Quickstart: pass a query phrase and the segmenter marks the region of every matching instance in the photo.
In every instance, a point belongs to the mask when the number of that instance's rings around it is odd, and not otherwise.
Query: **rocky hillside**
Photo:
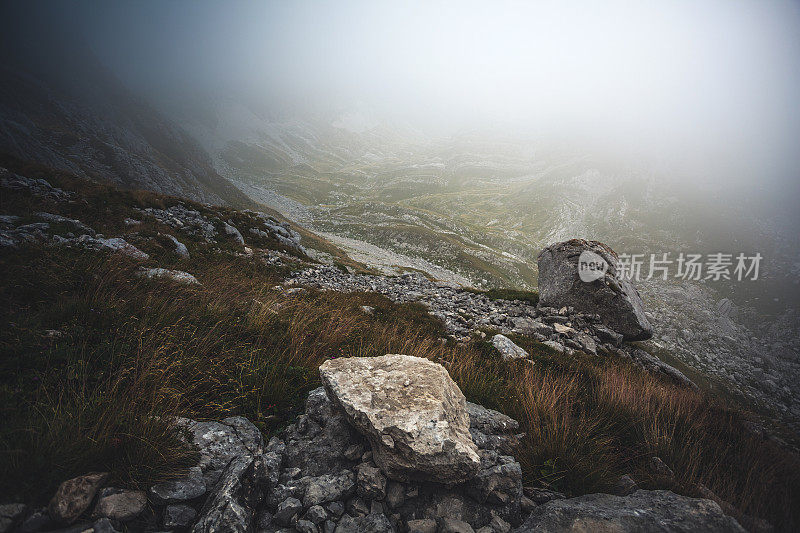
[[[0,172],[1,364],[2,452],[7,472],[0,483],[2,531],[117,530],[354,532],[359,531],[508,532],[614,528],[621,531],[760,531],[796,529],[800,468],[797,456],[755,418],[709,394],[706,380],[695,382],[638,344],[654,332],[635,286],[615,283],[616,254],[598,242],[575,240],[551,246],[540,257],[539,293],[481,292],[411,274],[389,277],[367,272],[328,242],[266,213],[237,210],[139,191],[127,191],[40,168],[32,174],[21,167]],[[590,284],[577,280],[576,249],[601,253],[610,265],[606,276]],[[337,258],[337,265],[319,263],[310,256]]]
[[[21,41],[10,41],[4,36],[0,41],[0,46],[4,59],[0,67],[0,153],[93,179],[113,182],[121,186],[181,196],[203,202],[224,203],[245,207],[251,204],[243,194],[217,173],[210,157],[196,141],[150,105],[130,92],[86,50],[66,42],[58,56],[37,57],[30,35]]]

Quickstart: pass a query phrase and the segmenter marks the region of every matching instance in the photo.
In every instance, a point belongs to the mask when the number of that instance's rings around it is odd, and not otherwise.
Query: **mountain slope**
[[[198,143],[153,108],[129,93],[114,76],[99,65],[87,51],[76,50],[67,55],[68,61],[43,68],[36,59],[21,61],[4,61],[0,66],[0,152],[97,180],[108,180],[128,188],[146,189],[166,194],[177,195],[208,203],[247,206],[253,204],[215,170],[210,158]]]

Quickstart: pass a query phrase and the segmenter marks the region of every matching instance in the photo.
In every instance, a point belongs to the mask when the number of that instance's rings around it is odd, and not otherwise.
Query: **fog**
[[[306,111],[364,109],[390,123],[401,120],[439,136],[466,131],[567,142],[615,154],[650,157],[682,168],[704,185],[765,190],[798,199],[800,106],[800,4],[780,1],[702,0],[650,2],[620,1],[586,2],[216,2],[174,1],[28,3],[16,5],[14,25],[42,46],[56,30],[84,43],[129,86],[163,105],[188,98],[223,95],[255,103],[277,116]]]

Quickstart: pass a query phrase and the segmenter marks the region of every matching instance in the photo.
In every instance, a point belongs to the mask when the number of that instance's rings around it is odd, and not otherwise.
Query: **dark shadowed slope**
[[[208,203],[248,206],[252,203],[215,170],[206,152],[192,139],[153,108],[135,97],[85,49],[70,44],[58,54],[18,53],[6,42],[0,49],[4,53],[0,69],[0,152],[86,177],[111,181],[128,188],[146,189],[166,194],[177,195]]]

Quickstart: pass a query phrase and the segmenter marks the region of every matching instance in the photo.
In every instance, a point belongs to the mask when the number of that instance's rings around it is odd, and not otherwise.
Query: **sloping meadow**
[[[289,266],[267,265],[258,254],[248,257],[227,248],[188,241],[191,260],[144,246],[154,264],[190,271],[200,282],[199,286],[137,276],[141,263],[117,254],[32,244],[0,255],[0,417],[0,458],[5,474],[0,480],[0,501],[44,501],[62,480],[91,471],[111,471],[115,483],[141,487],[170,476],[195,459],[170,428],[170,417],[219,418],[236,414],[249,418],[266,434],[278,431],[298,413],[307,392],[319,385],[318,367],[327,358],[400,353],[430,358],[444,364],[469,399],[517,418],[526,434],[516,456],[525,468],[526,484],[543,484],[572,495],[610,489],[621,474],[630,474],[644,488],[660,487],[695,496],[700,482],[746,513],[763,517],[785,530],[800,528],[800,467],[796,457],[745,430],[742,416],[701,392],[678,388],[612,358],[560,354],[523,336],[513,339],[530,353],[533,361],[500,362],[490,344],[476,336],[471,342],[458,344],[447,339],[443,326],[417,304],[396,305],[379,295],[287,290],[279,285]],[[112,195],[83,207],[88,224],[100,220],[107,210],[117,218],[128,215],[131,206],[117,205]],[[674,482],[657,477],[648,466],[651,456],[659,456],[677,474]],[[147,229],[155,235],[166,230],[154,223]],[[136,202],[163,201],[149,196]]]

